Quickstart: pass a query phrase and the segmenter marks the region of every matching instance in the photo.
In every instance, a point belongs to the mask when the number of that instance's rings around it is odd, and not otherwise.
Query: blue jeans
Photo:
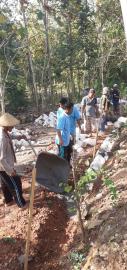
[[[100,120],[100,124],[99,131],[104,132],[105,131],[105,127],[107,124],[108,120],[107,115],[102,115],[101,119]]]

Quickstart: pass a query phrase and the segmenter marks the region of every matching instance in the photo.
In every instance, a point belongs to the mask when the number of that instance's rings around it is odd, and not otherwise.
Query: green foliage
[[[68,255],[69,259],[73,265],[74,268],[72,269],[76,270],[80,270],[81,269],[81,265],[85,258],[84,254],[80,252],[71,252],[69,256]]]
[[[69,193],[72,191],[72,186],[71,186],[67,184],[63,184],[62,181],[59,185],[59,187],[63,187],[64,191],[64,192]]]
[[[119,83],[122,96],[126,96],[127,89],[127,66],[125,53],[126,46],[123,28],[123,23],[121,19],[121,10],[119,0],[108,0],[98,1],[98,11],[96,12],[93,6],[89,6],[89,1],[82,0],[82,1],[73,0],[67,1],[51,0],[47,2],[47,6],[42,8],[42,3],[39,1],[35,4],[30,0],[26,8],[26,15],[28,22],[29,44],[29,49],[26,43],[27,32],[24,26],[23,19],[17,10],[15,4],[9,5],[7,0],[6,8],[1,6],[0,20],[1,24],[0,29],[0,44],[2,44],[0,51],[0,62],[2,66],[2,81],[5,85],[6,91],[5,90],[7,104],[15,103],[14,109],[19,107],[19,99],[21,98],[22,106],[27,101],[26,94],[26,89],[30,100],[33,98],[33,94],[30,64],[28,60],[28,52],[31,52],[39,98],[42,96],[44,103],[52,103],[55,95],[56,104],[60,95],[68,95],[73,98],[76,102],[81,100],[82,90],[85,87],[95,87],[99,96],[101,94],[102,86],[102,63],[103,65],[103,71],[104,83],[111,87],[115,83]],[[12,61],[7,80],[6,77],[9,65]],[[18,101],[14,100],[13,91],[9,89],[14,89],[15,97]],[[47,56],[50,50],[50,62]],[[45,14],[47,16],[46,27],[45,24]],[[51,72],[51,78],[49,78],[49,68]],[[52,81],[52,94],[50,90]],[[47,104],[43,104],[45,105],[47,109]]]
[[[70,193],[72,190],[72,186],[68,185],[65,185],[64,190],[66,193]]]
[[[6,99],[7,106],[9,110],[10,111],[14,112],[15,111],[20,111],[23,106],[23,108],[26,107],[28,104],[28,102],[26,98],[23,85],[22,85],[18,83],[17,84],[14,82],[13,81],[13,85],[11,81],[9,81],[11,82],[7,84],[7,88]]]
[[[109,178],[108,177],[104,177],[103,181],[106,186],[109,190],[110,194],[112,200],[115,201],[117,198],[117,191],[113,181]]]
[[[42,20],[44,18],[44,14],[39,10],[37,10],[37,16],[38,20]]]
[[[96,179],[97,175],[97,173],[91,169],[88,169],[84,176],[81,177],[78,183],[78,185],[79,189],[83,189],[85,186],[87,184],[91,182]]]
[[[12,244],[16,243],[16,241],[13,237],[9,236],[3,238],[2,239],[4,242]]]
[[[69,211],[70,214],[75,214],[76,210],[76,207],[69,207],[68,211]]]
[[[105,170],[102,170],[98,172],[98,173],[92,170],[93,169],[88,169],[84,176],[81,177],[77,185],[79,194],[80,195],[82,194],[82,190],[84,192],[86,185],[86,184],[90,183],[94,181],[99,177],[101,176],[101,178],[104,184],[109,190],[111,198],[113,202],[117,199],[117,191],[114,183],[111,179],[106,176],[106,174]]]

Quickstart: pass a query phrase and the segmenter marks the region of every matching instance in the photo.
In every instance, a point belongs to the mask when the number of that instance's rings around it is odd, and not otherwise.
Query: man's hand
[[[21,140],[22,139],[27,140],[27,137],[24,135],[19,135],[18,137],[17,135],[17,140]]]
[[[16,172],[13,168],[13,171],[11,175],[12,176],[16,176]]]
[[[84,129],[82,129],[80,130],[81,134],[84,134],[84,132],[85,134]]]
[[[62,138],[59,138],[59,143],[62,147],[63,144],[63,142]]]

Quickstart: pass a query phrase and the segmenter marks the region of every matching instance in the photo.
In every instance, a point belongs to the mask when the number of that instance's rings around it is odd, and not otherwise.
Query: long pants
[[[119,102],[113,102],[113,111],[115,115],[119,116],[120,113]]]
[[[104,132],[105,131],[105,127],[107,124],[108,120],[108,116],[106,115],[102,115],[101,120],[100,118],[100,122],[99,131]]]
[[[58,147],[59,151],[58,156],[63,158],[68,161],[69,165],[70,164],[71,156],[73,150],[73,146],[74,142],[75,141],[71,140],[68,146],[62,146],[58,145]]]
[[[94,126],[94,129],[96,129],[96,118],[88,116],[87,115],[84,119],[85,132],[90,133],[92,132]]]
[[[26,204],[25,200],[22,195],[22,186],[20,177],[18,175],[14,176],[9,176],[5,171],[1,171],[0,173],[1,185],[2,191],[4,196],[5,202],[6,203],[8,204],[9,203],[14,199],[17,205],[21,208]]]

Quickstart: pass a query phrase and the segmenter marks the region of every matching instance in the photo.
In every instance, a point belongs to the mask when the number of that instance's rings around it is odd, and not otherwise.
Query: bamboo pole
[[[99,130],[100,118],[98,120],[96,132],[95,145],[93,151],[93,160],[95,158],[96,150],[97,145],[98,137]]]
[[[85,233],[83,223],[81,211],[80,206],[80,200],[79,193],[77,185],[76,176],[75,168],[75,164],[74,159],[75,161],[74,154],[74,150],[73,148],[72,157],[72,168],[73,178],[75,191],[75,195],[77,208],[78,216],[78,220],[79,222],[82,235],[82,242],[85,243]]]
[[[31,228],[33,213],[33,207],[34,197],[35,185],[36,173],[36,169],[34,166],[32,173],[32,177],[31,192],[30,198],[29,213],[28,222],[27,237],[26,242],[25,257],[24,266],[24,270],[28,270],[28,264],[29,252],[30,246],[31,232]]]

